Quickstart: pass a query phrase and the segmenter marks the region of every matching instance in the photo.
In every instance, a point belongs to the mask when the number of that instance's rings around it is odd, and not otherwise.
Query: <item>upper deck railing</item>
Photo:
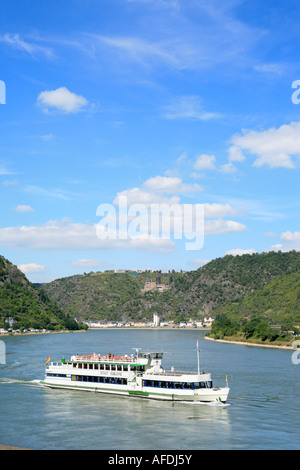
[[[137,357],[132,355],[125,355],[121,356],[109,354],[107,355],[93,354],[91,355],[80,355],[72,356],[71,361],[76,360],[76,361],[89,362],[104,362],[117,363],[122,362],[129,363],[133,363],[137,362]]]

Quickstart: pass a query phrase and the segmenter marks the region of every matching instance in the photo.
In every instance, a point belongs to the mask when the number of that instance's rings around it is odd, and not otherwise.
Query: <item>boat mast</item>
[[[198,375],[200,375],[200,360],[199,353],[200,351],[198,343],[198,338],[197,340],[197,355],[198,371]]]

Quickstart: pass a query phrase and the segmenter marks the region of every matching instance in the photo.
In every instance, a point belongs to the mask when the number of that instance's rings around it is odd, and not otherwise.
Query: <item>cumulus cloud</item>
[[[229,250],[225,253],[225,257],[227,255],[240,256],[246,254],[251,254],[249,255],[256,253],[256,250],[254,249],[231,249],[233,250]]]
[[[66,114],[79,112],[89,104],[86,98],[80,95],[78,95],[70,91],[65,87],[61,87],[54,90],[44,91],[39,94],[37,102],[43,109],[47,113],[51,110],[55,110]]]
[[[226,233],[237,232],[242,232],[248,229],[247,228],[244,224],[235,221],[220,219],[214,219],[212,220],[206,220],[205,222],[205,226],[204,231],[205,235],[213,235]]]
[[[256,156],[253,165],[259,167],[266,165],[272,168],[276,168],[280,167],[290,169],[296,169],[295,157],[300,157],[300,122],[293,122],[287,125],[283,125],[277,129],[273,128],[263,131],[244,131],[243,135],[235,135],[231,140],[231,145],[229,149],[229,161],[242,161],[246,158],[245,153]]]
[[[45,271],[45,267],[43,265],[39,265],[35,263],[31,263],[27,264],[22,264],[17,267],[25,274],[30,273],[40,273]]]
[[[66,218],[61,220],[51,220],[41,225],[33,226],[23,226],[0,228],[0,245],[7,247],[42,250],[43,249],[67,250],[106,249],[133,249],[145,251],[168,252],[173,251],[176,247],[175,243],[171,240],[155,238],[142,233],[130,238],[124,239],[120,238],[117,228],[110,238],[102,238],[98,236],[101,230],[97,224],[80,223],[76,223]]]
[[[144,182],[143,187],[151,191],[156,192],[168,194],[180,193],[189,192],[196,192],[204,190],[200,185],[196,184],[187,184],[183,183],[181,179],[177,177],[156,176],[150,178]]]
[[[299,251],[300,249],[300,232],[298,231],[293,232],[289,231],[288,231],[281,233],[280,239],[282,240],[283,244],[282,246],[281,244],[281,250],[284,251],[296,250]]]
[[[31,212],[34,212],[34,210],[31,206],[27,205],[18,205],[18,207],[17,205],[15,209],[17,213],[18,212],[25,213]]]
[[[183,183],[182,179],[177,177],[155,176],[157,177],[152,177],[147,180],[139,187],[131,188],[118,193],[114,200],[114,204],[118,204],[120,200],[120,197],[126,198],[128,205],[138,203],[147,205],[164,203],[169,204],[174,204],[179,203],[180,200],[177,194],[182,193],[199,192],[204,189],[198,184],[191,184]],[[170,197],[165,195],[172,195]]]
[[[240,207],[236,208],[232,207],[230,204],[208,203],[204,203],[204,213],[206,218],[219,218],[236,216],[245,214],[246,210],[244,207]]]
[[[214,155],[209,155],[203,154],[198,156],[197,155],[194,165],[194,169],[198,170],[196,171],[207,170],[213,170],[215,169],[215,165],[216,159]]]

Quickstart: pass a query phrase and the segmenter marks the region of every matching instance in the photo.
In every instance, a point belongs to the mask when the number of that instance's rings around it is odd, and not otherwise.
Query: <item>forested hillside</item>
[[[220,315],[236,325],[245,318],[259,317],[272,324],[300,323],[300,296],[300,252],[293,251],[287,253],[275,252],[218,258],[195,271],[175,273],[147,272],[138,273],[129,271],[124,273],[104,272],[91,273],[63,278],[38,286],[32,285],[13,263],[0,256],[0,327],[7,327],[7,319],[13,319],[15,328],[44,328],[48,329],[79,328],[78,322],[92,320],[109,321],[152,320],[154,311],[159,313],[162,320],[178,321],[202,318],[209,315],[215,317]],[[146,282],[158,285],[164,289],[145,290]]]
[[[276,252],[238,256],[226,256],[212,261],[198,270],[184,273],[114,273],[110,272],[100,273],[92,273],[64,278],[42,286],[44,292],[69,314],[81,320],[93,319],[108,320],[152,319],[153,313],[158,312],[162,319],[179,321],[216,314],[227,308],[231,302],[239,302],[262,287],[267,285],[280,276],[287,275],[300,272],[300,252],[293,251],[288,253]],[[167,285],[168,289],[162,292],[155,291],[141,292],[147,280],[154,280],[159,276],[161,282]],[[263,307],[258,304],[256,308],[260,312]]]
[[[9,322],[16,329],[27,329],[31,328],[52,330],[71,329],[78,329],[78,325],[72,318],[68,316],[42,291],[37,289],[34,285],[30,283],[22,272],[14,265],[2,256],[0,256],[0,328],[9,329]]]

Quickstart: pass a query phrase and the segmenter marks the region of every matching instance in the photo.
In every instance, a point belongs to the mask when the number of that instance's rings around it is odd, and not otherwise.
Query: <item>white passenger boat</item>
[[[174,369],[166,370],[162,368],[163,352],[143,352],[136,350],[135,354],[119,356],[110,354],[103,356],[99,354],[85,355],[74,355],[69,360],[63,359],[51,363],[49,358],[47,360],[43,385],[52,388],[72,389],[138,397],[150,399],[191,402],[212,402],[216,401],[225,403],[229,393],[226,376],[226,388],[214,387],[210,373],[204,371],[200,372],[199,361],[199,351],[197,348],[198,358],[198,372],[178,371]]]

